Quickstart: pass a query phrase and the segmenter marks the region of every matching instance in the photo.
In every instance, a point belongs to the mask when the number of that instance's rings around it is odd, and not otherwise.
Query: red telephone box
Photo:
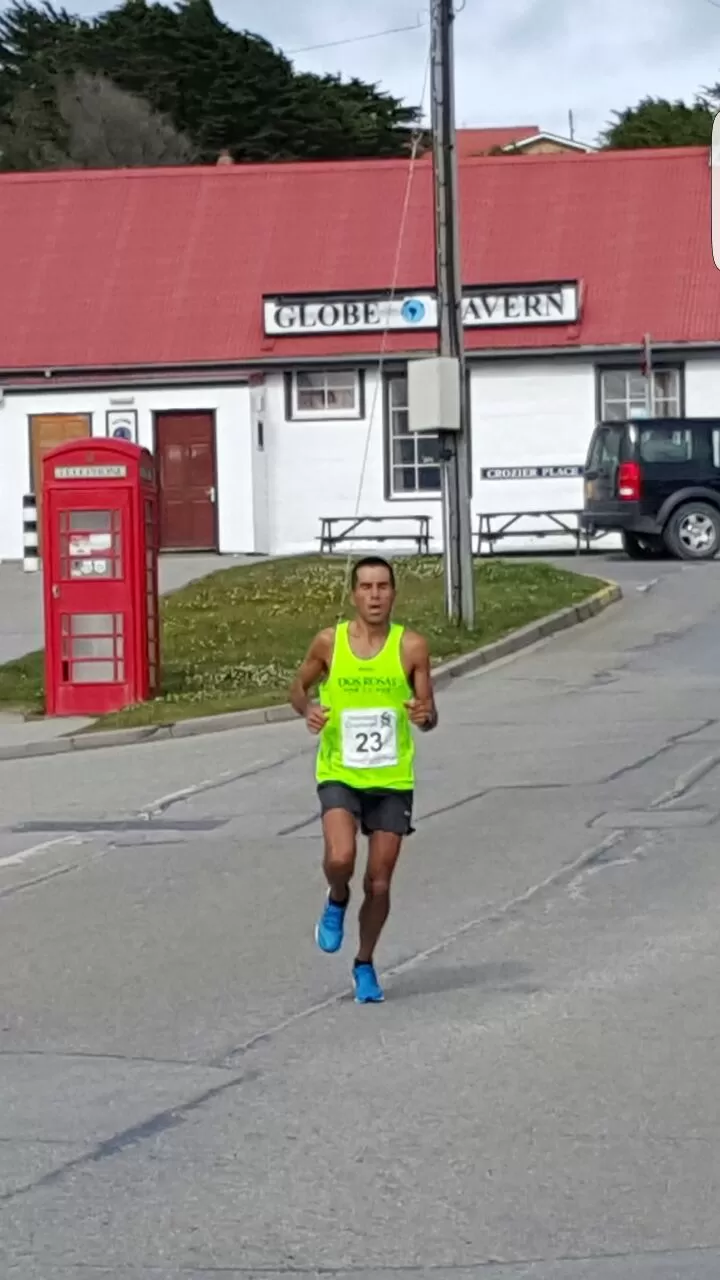
[[[61,716],[96,716],[153,698],[159,688],[159,638],[157,548],[158,513],[156,468],[152,454],[134,444],[116,439],[87,439],[66,443],[48,452],[43,459],[43,492],[42,511],[45,626],[45,683],[47,715]]]

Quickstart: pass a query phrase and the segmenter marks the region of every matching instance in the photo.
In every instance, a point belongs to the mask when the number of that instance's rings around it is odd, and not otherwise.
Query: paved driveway
[[[322,897],[309,740],[300,724],[0,766],[0,1250],[6,1250],[2,1274],[26,1280],[163,1280],[332,1275],[365,1280],[407,1276],[414,1280],[710,1280],[720,1274],[719,1015],[720,567],[617,565],[626,601],[596,621],[457,686],[442,697],[440,729],[421,743],[418,829],[401,864],[392,919],[381,954],[389,998],[382,1008],[358,1009],[346,999],[352,937],[345,956],[325,958],[314,950],[311,930]]]

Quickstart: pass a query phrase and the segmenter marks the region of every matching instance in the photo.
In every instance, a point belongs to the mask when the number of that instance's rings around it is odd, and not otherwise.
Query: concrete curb
[[[199,736],[250,727],[296,720],[296,715],[288,705],[277,705],[262,709],[243,711],[161,725],[87,733],[44,741],[0,748],[0,761],[52,755]],[[568,607],[508,634],[504,638],[436,667],[432,673],[436,689],[447,687],[457,678],[531,646],[539,641],[590,619],[621,599],[622,591],[616,583],[608,582],[603,588],[578,605]]]

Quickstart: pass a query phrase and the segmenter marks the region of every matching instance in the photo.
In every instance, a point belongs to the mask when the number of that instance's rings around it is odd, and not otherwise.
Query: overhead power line
[[[386,36],[420,30],[428,25],[427,20],[421,19],[419,15],[417,20],[414,24],[406,25],[365,33],[357,36],[305,46],[301,48],[292,49],[287,51],[288,56],[293,56],[297,54],[319,50],[344,46],[381,38]]]

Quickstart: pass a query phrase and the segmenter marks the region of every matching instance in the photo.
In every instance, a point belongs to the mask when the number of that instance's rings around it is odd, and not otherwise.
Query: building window
[[[288,377],[288,417],[292,419],[357,419],[363,416],[361,372],[354,369],[326,369],[328,370],[297,371]]]
[[[600,408],[602,421],[626,421],[634,418],[651,417],[681,417],[681,378],[679,369],[662,369],[653,371],[652,380],[641,372],[633,370],[605,370],[600,372]]]
[[[410,433],[409,427],[407,378],[405,374],[393,374],[387,380],[388,449],[389,459],[389,497],[402,497],[418,494],[427,495],[438,495],[441,490],[441,474],[439,458],[440,445],[438,435],[426,433]]]

